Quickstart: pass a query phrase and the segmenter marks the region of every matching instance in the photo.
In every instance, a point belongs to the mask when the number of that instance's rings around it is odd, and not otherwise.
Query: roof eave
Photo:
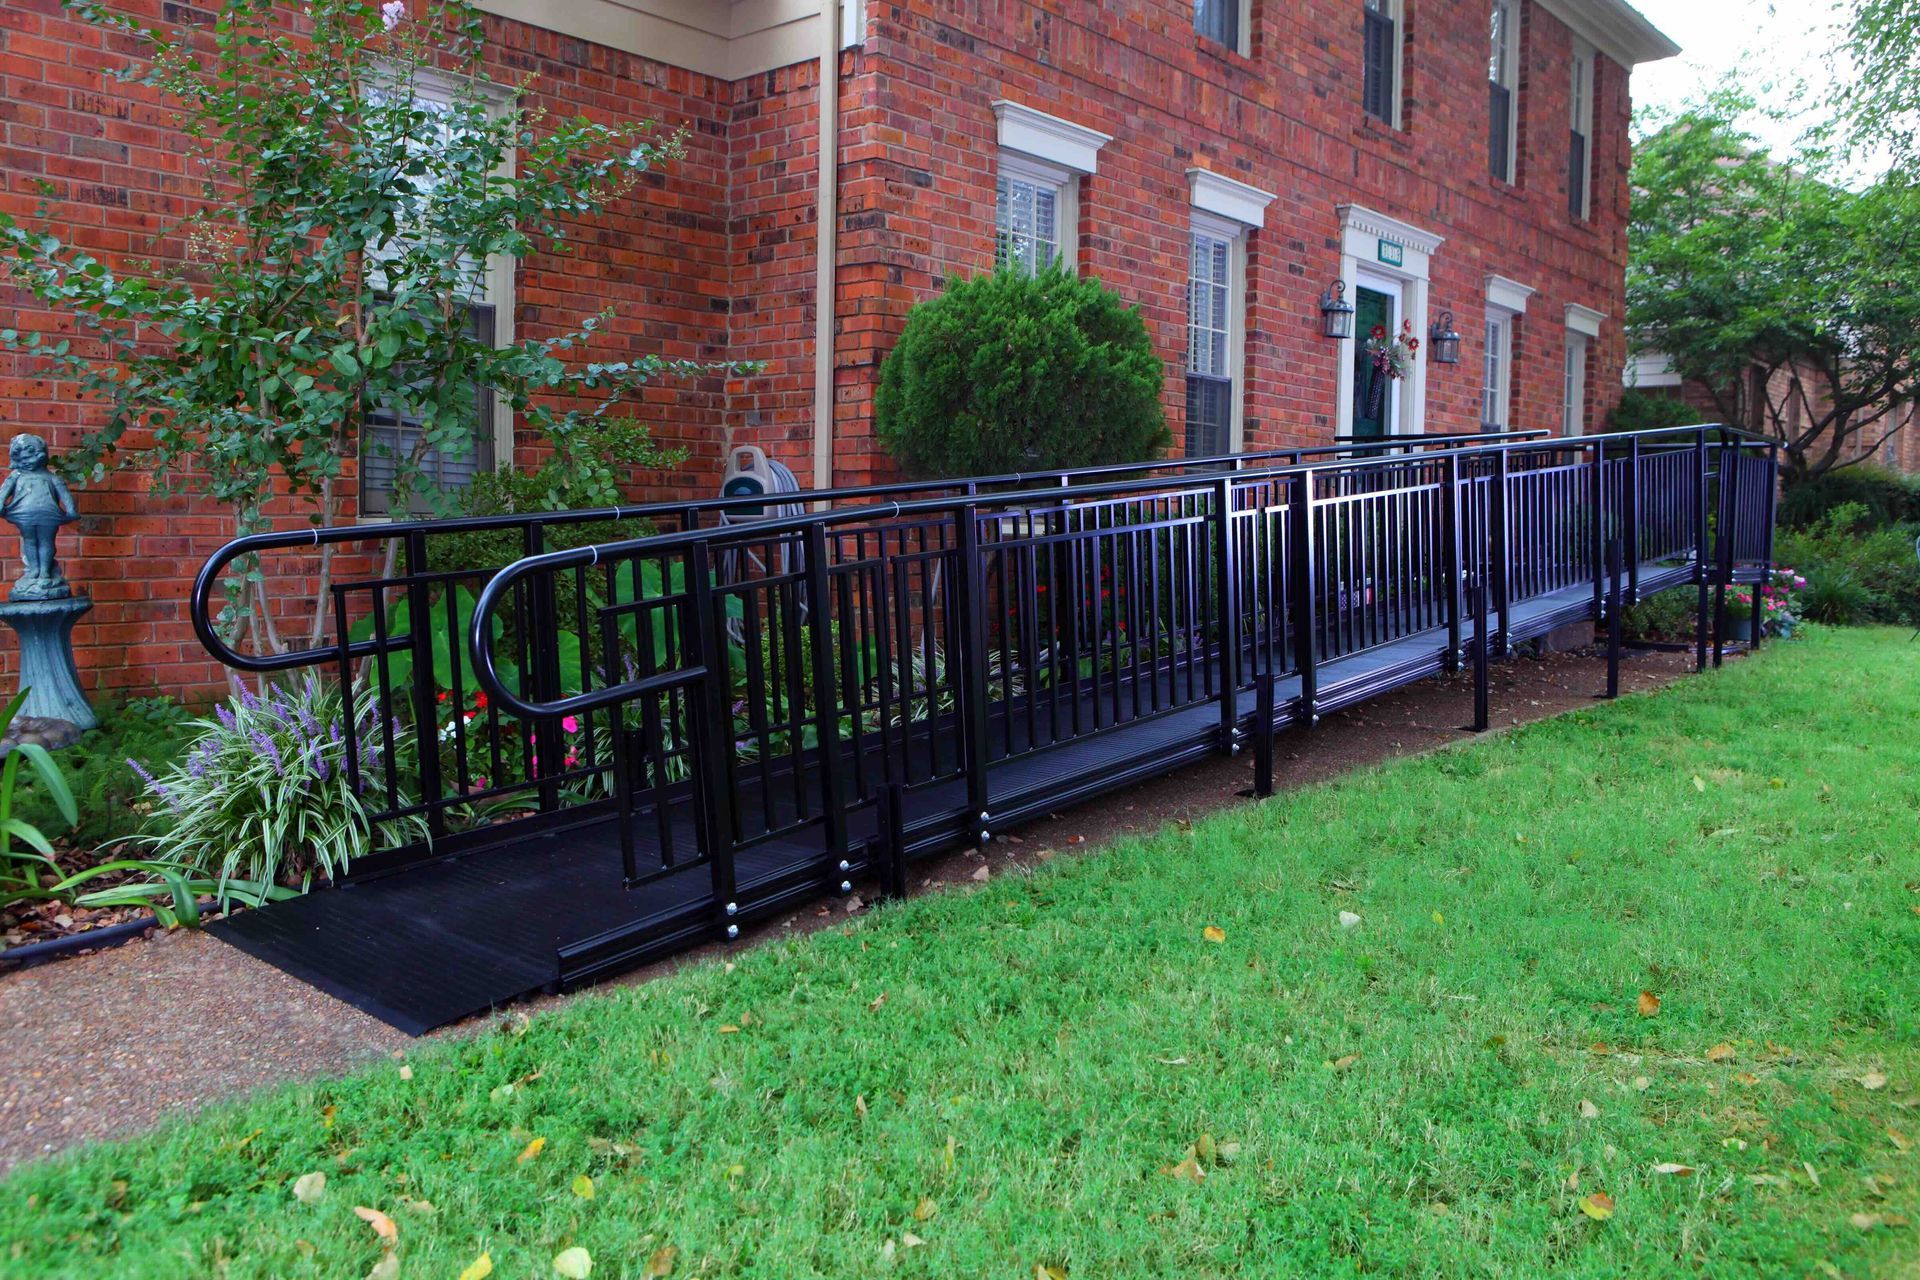
[[[1681,51],[1679,46],[1624,0],[1538,0],[1542,5],[1570,28],[1621,65],[1630,67],[1675,56]]]

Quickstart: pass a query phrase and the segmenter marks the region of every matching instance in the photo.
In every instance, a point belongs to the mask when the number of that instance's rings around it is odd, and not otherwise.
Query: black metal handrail
[[[278,550],[295,550],[362,542],[392,543],[423,536],[439,539],[470,533],[517,530],[533,540],[542,529],[672,517],[696,529],[702,516],[766,506],[775,499],[755,494],[536,513],[396,521],[260,533],[229,541],[201,566],[190,592],[189,615],[196,637],[211,656],[235,670],[263,674],[309,667],[338,657],[338,646],[294,650],[277,654],[241,654],[219,636],[209,605],[230,565],[243,557]],[[1140,462],[935,480],[903,481],[802,491],[779,496],[791,504],[880,500],[885,495],[979,490],[1027,486],[1072,484],[1086,478],[1153,470],[1197,470],[1273,458],[1293,459],[1358,448],[1382,449],[1455,444],[1467,441],[1541,438],[1549,433],[1537,430],[1481,432],[1456,436],[1429,434],[1391,437],[1368,445],[1291,447],[1201,458],[1166,458]],[[353,657],[368,657],[375,651],[364,641],[351,647]]]

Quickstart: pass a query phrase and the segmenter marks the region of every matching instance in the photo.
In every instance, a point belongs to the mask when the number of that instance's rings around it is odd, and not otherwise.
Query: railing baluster
[[[1313,479],[1311,473],[1301,473],[1294,480],[1295,493],[1290,506],[1291,530],[1288,571],[1290,584],[1294,658],[1300,681],[1300,722],[1310,725],[1318,722],[1317,687],[1316,600],[1319,589],[1315,572],[1315,515],[1312,495]]]
[[[961,679],[956,693],[963,734],[968,814],[961,827],[983,845],[990,839],[990,792],[988,782],[988,744],[989,718],[984,609],[977,607],[982,574],[977,505],[970,502],[957,509],[957,581],[955,598],[964,616],[959,620],[962,643],[960,650]],[[1097,709],[1098,688],[1096,679],[1095,696]]]
[[[730,666],[726,650],[726,629],[715,617],[716,602],[707,542],[695,541],[688,548],[686,570],[688,590],[692,598],[693,651],[684,656],[706,672],[701,682],[706,704],[705,714],[691,716],[695,763],[697,830],[708,856],[716,923],[730,939],[738,936],[736,890],[734,799],[729,781],[733,733],[727,681]]]
[[[841,886],[849,844],[846,807],[841,777],[839,737],[840,697],[835,682],[831,593],[827,562],[828,544],[825,525],[816,522],[808,527],[806,573],[811,645],[813,692],[822,814],[829,863],[833,868],[830,879]]]
[[[1240,642],[1239,589],[1234,532],[1232,479],[1229,473],[1213,483],[1213,532],[1215,543],[1217,605],[1220,661],[1220,722],[1221,746],[1231,753],[1237,751],[1238,698],[1240,663]]]

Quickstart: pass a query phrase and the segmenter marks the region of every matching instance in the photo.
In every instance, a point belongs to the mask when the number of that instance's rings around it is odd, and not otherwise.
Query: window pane
[[[1239,0],[1196,0],[1194,26],[1198,34],[1234,49],[1239,48]]]
[[[1059,190],[1016,177],[1000,176],[996,188],[996,206],[997,260],[1029,272],[1051,265],[1059,255],[1060,243],[1058,224]]]
[[[1363,110],[1389,124],[1393,121],[1393,56],[1394,24],[1384,11],[1384,0],[1369,0],[1364,16],[1363,49]]]
[[[361,512],[365,515],[404,514],[392,511],[392,491],[403,460],[412,458],[422,439],[421,419],[386,407],[368,414],[361,435]],[[428,514],[434,509],[420,495],[422,489],[436,488],[444,492],[468,487],[474,476],[495,466],[493,398],[490,392],[475,386],[476,399],[473,440],[468,448],[449,453],[430,448],[421,453],[412,476],[413,489],[411,514]],[[468,336],[490,346],[496,343],[497,325],[495,307],[484,304],[468,306]]]

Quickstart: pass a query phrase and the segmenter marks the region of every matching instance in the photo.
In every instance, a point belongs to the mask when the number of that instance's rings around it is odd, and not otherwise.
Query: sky
[[[1838,45],[1841,7],[1833,0],[1628,0],[1682,49],[1680,56],[1635,68],[1630,85],[1636,108],[1645,103],[1677,108],[1694,94],[1734,72],[1748,92],[1763,102],[1786,105],[1801,79],[1815,98],[1825,97],[1847,73],[1832,66],[1829,53]],[[1828,116],[1824,109],[1802,109],[1795,123],[1783,124],[1757,118],[1746,122],[1750,130],[1776,155],[1790,151],[1799,128]]]

